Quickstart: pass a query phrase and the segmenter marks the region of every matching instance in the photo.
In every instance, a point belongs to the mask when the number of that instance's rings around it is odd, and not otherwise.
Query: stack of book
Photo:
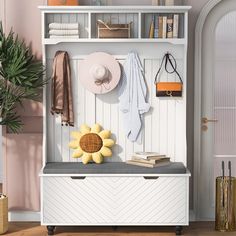
[[[138,153],[134,153],[131,160],[128,160],[126,163],[128,164],[135,165],[152,168],[157,167],[164,166],[170,164],[170,158],[165,155],[161,155],[157,153],[151,152],[136,152]]]
[[[157,15],[153,15],[153,18],[150,26],[149,37],[150,38],[178,38],[179,36],[179,14],[170,14],[166,15],[160,14],[155,14]]]

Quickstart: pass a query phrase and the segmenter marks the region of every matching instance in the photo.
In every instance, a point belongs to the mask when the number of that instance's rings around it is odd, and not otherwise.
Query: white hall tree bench
[[[190,174],[186,168],[186,117],[187,85],[186,70],[187,66],[188,10],[192,7],[186,6],[175,6],[171,7],[163,6],[91,6],[61,7],[41,6],[42,30],[43,62],[46,68],[48,78],[52,73],[52,64],[55,53],[59,50],[67,51],[69,55],[72,75],[72,87],[75,118],[75,127],[61,126],[61,115],[52,116],[50,112],[51,100],[50,81],[44,89],[44,127],[43,150],[43,167],[40,174],[41,182],[41,224],[47,226],[49,235],[54,234],[55,226],[176,226],[176,235],[181,234],[182,226],[189,225],[189,180]],[[152,109],[144,118],[142,144],[131,143],[124,135],[122,115],[119,109],[118,93],[117,89],[105,95],[95,95],[86,90],[82,85],[78,77],[79,64],[88,54],[100,51],[112,54],[122,65],[128,53],[133,50],[138,53],[144,68],[145,78],[148,89],[148,100],[151,105]],[[86,123],[90,126],[97,122],[105,129],[110,129],[117,144],[113,147],[113,158],[108,158],[104,164],[98,165],[92,164],[84,165],[78,160],[72,158],[72,153],[68,146],[71,131],[78,130],[82,123]],[[154,78],[165,52],[170,52],[177,60],[177,68],[183,80],[183,96],[179,98],[157,98],[154,83]],[[151,21],[156,14],[160,15],[179,14],[179,34],[177,38],[149,38],[149,30]],[[152,151],[165,154],[171,158],[172,164],[165,167],[151,169],[126,165],[125,161],[129,160],[135,151]],[[131,37],[127,39],[98,39],[96,23],[98,19],[108,22],[124,24],[132,22],[131,27]],[[78,23],[80,34],[79,38],[49,38],[49,23],[59,23]],[[177,81],[176,75],[162,72],[162,81]]]

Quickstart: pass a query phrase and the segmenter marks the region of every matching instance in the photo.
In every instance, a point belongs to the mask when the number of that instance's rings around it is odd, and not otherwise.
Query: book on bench
[[[165,156],[166,155],[161,155],[157,153],[151,152],[138,152],[133,155],[131,160],[127,161],[127,164],[129,164],[141,166],[153,168],[155,167],[167,165],[170,163],[170,158]]]
[[[158,167],[165,166],[170,164],[170,161],[162,162],[155,164],[150,163],[146,163],[139,161],[133,160],[129,160],[125,162],[128,164],[135,165],[144,167],[153,168]]]

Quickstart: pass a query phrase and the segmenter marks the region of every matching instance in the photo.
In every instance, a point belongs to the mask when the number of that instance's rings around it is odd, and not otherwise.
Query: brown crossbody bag
[[[182,79],[180,75],[177,70],[177,64],[175,59],[172,54],[168,53],[166,53],[163,58],[159,69],[155,77],[156,92],[156,96],[159,97],[182,97],[183,83]],[[160,77],[159,75],[161,71],[164,64],[165,62],[165,71],[169,74],[171,74],[176,73],[180,81],[181,82],[162,82],[160,81]],[[172,69],[170,72],[168,69],[168,65],[169,63]]]

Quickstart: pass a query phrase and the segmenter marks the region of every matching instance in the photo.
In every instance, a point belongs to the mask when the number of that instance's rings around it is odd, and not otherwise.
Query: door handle
[[[204,124],[211,123],[215,123],[219,121],[216,119],[209,119],[205,117],[202,118],[202,123]]]

